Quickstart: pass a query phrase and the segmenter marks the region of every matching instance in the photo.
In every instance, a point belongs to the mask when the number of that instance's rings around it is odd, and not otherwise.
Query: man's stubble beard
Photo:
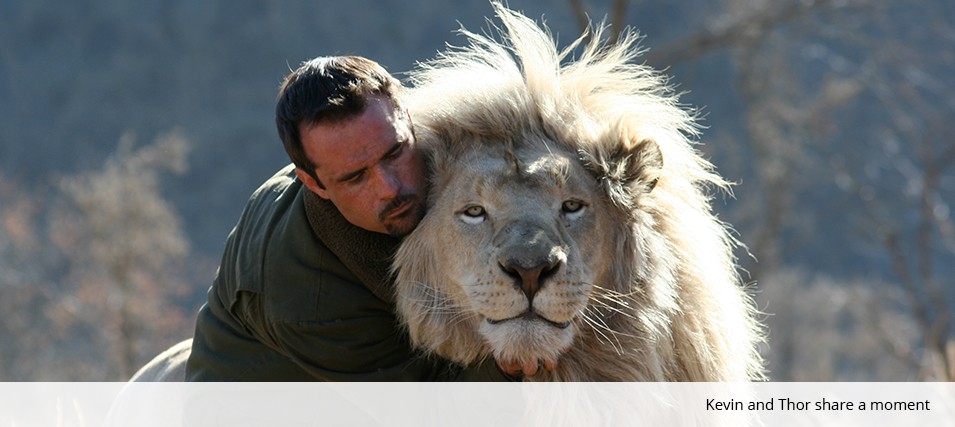
[[[379,217],[389,235],[400,238],[410,234],[423,218],[425,213],[425,202],[415,194],[402,194],[394,199],[379,213]],[[405,212],[399,216],[389,218],[389,214],[406,202],[411,202],[412,206]]]

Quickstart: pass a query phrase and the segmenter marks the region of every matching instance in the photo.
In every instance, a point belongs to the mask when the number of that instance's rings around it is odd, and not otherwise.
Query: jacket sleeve
[[[443,359],[424,356],[412,349],[403,330],[396,325],[390,312],[378,312],[364,303],[364,309],[350,316],[324,321],[312,320],[294,321],[290,319],[277,320],[268,328],[264,327],[260,295],[243,292],[232,306],[222,305],[212,289],[210,300],[199,312],[191,356],[187,365],[187,381],[467,381],[507,381],[492,361],[464,369]],[[365,289],[354,289],[355,303],[367,298],[360,293]],[[217,283],[223,279],[221,273]]]
[[[323,322],[309,322],[294,324],[283,322],[275,326],[275,334],[281,351],[315,379],[334,381],[506,381],[505,377],[499,371],[493,361],[468,368],[463,368],[440,358],[426,356],[412,349],[406,338],[407,334],[396,325],[394,316],[389,313],[383,312],[378,314],[370,313],[355,317],[335,319]]]
[[[441,358],[425,356],[412,348],[406,331],[401,328],[391,305],[381,300],[356,279],[343,277],[348,271],[329,267],[333,264],[327,258],[320,268],[307,268],[285,263],[280,271],[269,272],[270,282],[289,284],[281,287],[288,292],[275,292],[240,300],[238,310],[251,319],[268,322],[255,334],[277,351],[287,357],[315,379],[337,381],[407,381],[504,380],[493,376],[498,371],[494,364],[464,369]],[[308,258],[321,260],[332,256],[322,251],[313,254]],[[295,256],[283,256],[283,260],[296,260]]]

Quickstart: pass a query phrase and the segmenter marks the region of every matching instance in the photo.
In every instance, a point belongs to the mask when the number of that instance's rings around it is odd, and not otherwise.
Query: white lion
[[[708,189],[727,185],[694,150],[688,137],[697,135],[692,116],[680,108],[661,76],[632,60],[638,55],[634,33],[625,33],[618,45],[600,45],[601,27],[586,44],[581,39],[560,53],[549,35],[530,20],[495,3],[496,12],[503,25],[499,39],[463,31],[470,45],[443,53],[411,74],[414,86],[409,102],[419,141],[429,152],[432,174],[428,214],[401,246],[396,258],[398,312],[417,347],[468,366],[490,356],[524,365],[558,367],[532,378],[536,380],[718,381],[762,379],[762,362],[756,348],[761,336],[752,301],[741,288],[732,251],[735,241],[710,210]],[[583,48],[576,60],[569,59],[577,48]]]

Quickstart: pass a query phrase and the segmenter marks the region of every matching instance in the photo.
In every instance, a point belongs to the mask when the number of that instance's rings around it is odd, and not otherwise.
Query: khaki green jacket
[[[271,178],[252,195],[238,223],[229,235],[217,276],[208,293],[208,301],[199,311],[191,356],[187,364],[187,381],[386,381],[507,380],[490,360],[477,367],[465,369],[434,357],[425,357],[411,348],[407,335],[397,324],[387,265],[399,241],[384,235],[365,231],[348,223],[330,203],[317,197],[297,180],[292,166],[288,166]]]

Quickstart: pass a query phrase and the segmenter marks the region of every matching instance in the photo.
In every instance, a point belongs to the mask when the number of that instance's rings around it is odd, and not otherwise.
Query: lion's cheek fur
[[[487,356],[487,350],[483,340],[477,332],[480,319],[472,313],[469,300],[460,282],[461,277],[449,273],[462,270],[461,266],[452,264],[457,260],[475,258],[476,254],[448,253],[434,250],[434,245],[425,241],[434,233],[433,229],[441,229],[446,226],[433,217],[426,217],[414,232],[406,238],[396,256],[395,264],[402,267],[396,271],[396,302],[401,322],[408,330],[412,343],[417,347],[461,364],[470,364]]]

